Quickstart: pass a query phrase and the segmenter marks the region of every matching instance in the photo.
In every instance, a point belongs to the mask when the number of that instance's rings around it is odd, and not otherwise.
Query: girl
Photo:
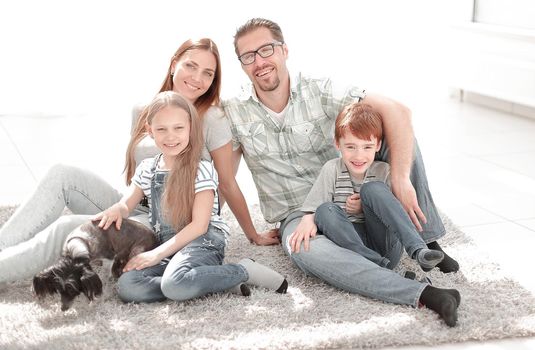
[[[286,291],[287,282],[280,274],[249,259],[244,259],[238,264],[222,264],[228,227],[218,214],[217,173],[210,162],[200,159],[202,147],[202,129],[194,106],[176,92],[160,92],[143,113],[147,122],[146,127],[148,133],[162,153],[153,158],[143,160],[136,170],[125,196],[117,203],[95,216],[94,220],[100,220],[99,226],[106,229],[114,222],[119,229],[123,218],[128,217],[145,195],[148,199],[150,222],[160,243],[155,249],[137,255],[128,262],[119,281],[119,297],[126,302],[154,302],[167,298],[178,301],[188,300],[211,293],[224,291],[232,288],[243,295],[249,295],[249,288],[243,282],[275,290],[282,293]]]
[[[0,230],[0,283],[28,278],[56,262],[60,255],[65,238],[72,230],[98,213],[116,203],[121,197],[121,193],[93,173],[79,168],[59,164],[52,167],[40,182],[32,196],[22,204]],[[244,198],[235,180],[232,159],[231,135],[227,120],[216,106],[220,100],[221,72],[219,54],[216,44],[210,39],[195,40],[188,40],[181,45],[172,57],[160,92],[170,90],[183,94],[196,108],[204,121],[203,126],[205,138],[203,157],[208,160],[212,158],[220,177],[221,185],[220,189],[249,240],[261,245],[278,243],[276,230],[259,234],[254,227]],[[152,157],[158,152],[152,139],[148,136],[145,128],[146,116],[142,115],[139,119],[128,148],[126,165],[127,183],[129,183],[137,162],[147,157]],[[139,204],[132,213],[132,217],[147,224],[148,207]],[[74,215],[62,215],[66,206]]]

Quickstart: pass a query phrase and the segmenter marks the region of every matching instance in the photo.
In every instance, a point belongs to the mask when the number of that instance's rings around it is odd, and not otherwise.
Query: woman
[[[203,159],[213,161],[220,181],[221,202],[227,201],[229,206],[247,237],[251,242],[260,245],[278,244],[277,231],[271,230],[261,234],[256,233],[245,199],[235,179],[234,162],[232,158],[232,136],[228,120],[224,117],[222,109],[218,107],[220,102],[221,68],[219,53],[216,45],[211,39],[201,39],[195,43],[189,40],[182,44],[173,55],[165,78],[159,92],[172,90],[180,93],[193,101],[199,115],[204,119],[203,128],[205,140],[205,147],[203,151]],[[158,153],[153,141],[147,134],[145,129],[146,115],[141,115],[134,124],[132,139],[128,147],[125,172],[127,184],[133,174],[136,164],[144,158],[151,157]],[[133,113],[137,115],[142,108],[137,108]]]
[[[76,227],[120,200],[122,194],[93,173],[74,167],[62,165],[54,165],[41,181],[32,196],[21,205],[0,231],[0,283],[28,278],[55,262],[60,255],[65,237]],[[232,148],[229,136],[221,137],[220,132],[225,129],[226,120],[215,106],[219,103],[221,80],[221,70],[218,50],[214,42],[208,38],[196,41],[188,40],[180,46],[171,60],[166,77],[160,91],[172,90],[186,96],[198,110],[198,114],[205,118],[204,129],[207,137],[206,144],[220,178],[220,190],[249,239],[258,244],[274,244],[278,242],[275,230],[258,235],[252,223],[245,200],[235,180],[232,165]],[[142,148],[140,142],[147,143],[146,136],[139,126],[143,124],[146,116],[141,115],[133,134],[139,134],[138,138],[132,138],[127,151],[126,176],[128,182],[135,168],[134,151]],[[148,225],[148,212],[146,207],[139,205],[132,213],[134,217]],[[62,215],[66,206],[74,215]],[[223,124],[211,127],[212,121]],[[146,154],[153,157],[156,153],[155,149],[153,154]]]

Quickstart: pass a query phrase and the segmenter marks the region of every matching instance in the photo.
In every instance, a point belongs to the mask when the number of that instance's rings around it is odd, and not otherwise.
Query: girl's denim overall
[[[223,264],[226,242],[224,232],[210,224],[207,231],[192,241],[173,255],[160,261],[157,265],[140,270],[126,272],[118,279],[119,297],[126,302],[153,302],[168,299],[179,301],[191,299],[208,294],[227,290],[249,279],[249,277],[244,267],[238,264]],[[156,166],[160,157],[156,157],[153,168],[153,178],[151,182],[151,224],[160,243],[161,244],[175,236],[176,232],[163,218],[163,212],[161,206],[161,198],[164,191],[166,172],[158,171]]]

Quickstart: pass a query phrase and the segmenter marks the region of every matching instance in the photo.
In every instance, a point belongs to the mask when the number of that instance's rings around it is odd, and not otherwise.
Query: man
[[[445,231],[430,195],[421,156],[414,143],[409,110],[401,104],[382,96],[367,94],[362,90],[354,87],[341,94],[336,94],[331,81],[310,79],[299,75],[291,81],[286,64],[288,49],[279,26],[270,20],[256,18],[250,20],[238,29],[234,39],[235,50],[245,72],[253,84],[252,94],[244,99],[231,99],[223,104],[231,125],[235,142],[239,147],[252,174],[258,191],[262,213],[268,222],[280,222],[281,241],[286,252],[300,269],[344,290],[390,302],[417,306],[419,301],[438,312],[449,325],[455,325],[456,312],[460,299],[457,291],[435,288],[413,280],[408,280],[388,269],[382,268],[356,253],[340,247],[322,235],[317,235],[302,223],[300,208],[325,162],[338,156],[333,140],[334,120],[346,104],[363,99],[383,117],[385,137],[378,159],[390,162],[392,190],[421,234],[430,249],[441,250],[436,240],[444,235]],[[458,271],[458,263],[445,253],[444,260],[437,266],[444,272]],[[298,251],[303,241],[305,250]],[[348,201],[348,210],[353,205]]]

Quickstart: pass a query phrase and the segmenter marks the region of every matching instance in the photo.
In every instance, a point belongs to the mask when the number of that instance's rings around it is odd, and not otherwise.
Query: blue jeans
[[[401,248],[404,247],[410,258],[418,249],[427,248],[427,246],[421,235],[416,229],[410,218],[399,201],[393,194],[388,186],[381,182],[370,182],[363,185],[360,190],[361,203],[365,217],[365,225],[367,230],[371,235],[376,236],[375,241],[379,253],[388,256],[393,266],[397,266],[401,257]]]
[[[360,190],[361,202],[365,218],[365,223],[352,223],[343,209],[337,205],[330,202],[322,204],[316,211],[315,222],[319,231],[339,246],[349,249],[363,256],[382,267],[394,268],[398,264],[402,254],[403,246],[411,258],[415,251],[422,248],[426,248],[426,244],[416,230],[408,215],[390,190],[387,185],[382,182],[370,182],[362,185]]]
[[[244,267],[238,264],[228,264],[222,265],[224,258],[225,240],[224,233],[216,227],[210,225],[208,231],[177,252],[171,259],[164,259],[157,265],[141,270],[130,271],[121,275],[118,281],[118,292],[120,299],[126,302],[154,302],[169,299],[177,301],[184,301],[212,293],[225,291],[249,279],[248,274]]]
[[[20,280],[32,277],[37,273],[57,262],[61,254],[64,242],[68,234],[79,225],[90,220],[91,216],[109,207],[121,199],[122,194],[93,172],[72,166],[59,164],[52,167],[41,180],[32,195],[21,204],[0,230],[0,283]],[[139,207],[131,215],[148,225],[148,212],[146,208]],[[65,208],[69,209],[74,215],[62,215]]]
[[[425,243],[433,242],[444,236],[446,231],[433,200],[428,184],[423,160],[417,141],[414,140],[413,162],[411,167],[410,180],[416,192],[418,203],[426,217],[428,223],[422,225],[423,230],[420,234]],[[380,160],[385,162],[389,162],[389,148],[384,138],[381,147],[374,160]]]
[[[427,284],[405,278],[392,270],[382,267],[353,251],[339,246],[324,235],[318,235],[310,241],[310,251],[305,251],[302,243],[299,253],[290,253],[288,239],[300,221],[303,213],[295,212],[284,223],[282,234],[283,248],[297,266],[307,274],[318,278],[333,286],[349,292],[392,303],[410,305],[417,307],[420,295]]]
[[[390,240],[389,237],[380,237],[380,233],[368,232],[364,223],[352,223],[343,209],[339,206],[331,202],[326,202],[319,206],[315,214],[315,223],[318,229],[318,233],[323,235],[336,244],[341,247],[346,248],[360,255],[382,267],[394,268],[395,266],[391,266],[390,261],[386,254],[383,255],[377,252],[381,250],[390,252],[393,247],[387,246]],[[386,232],[381,233],[385,236]]]

